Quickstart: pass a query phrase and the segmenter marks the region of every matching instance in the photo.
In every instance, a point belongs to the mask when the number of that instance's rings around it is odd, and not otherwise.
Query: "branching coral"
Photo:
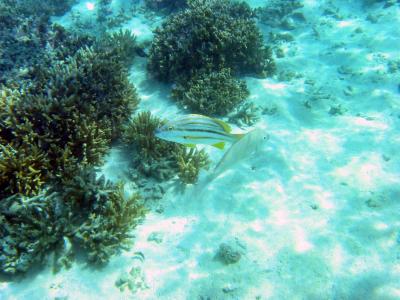
[[[173,152],[177,145],[156,138],[154,134],[156,129],[162,126],[165,122],[159,118],[154,116],[150,112],[146,111],[138,114],[129,122],[125,128],[124,133],[124,140],[129,144],[134,144],[137,149],[142,160],[157,159],[162,158],[165,154],[169,152]]]
[[[100,264],[106,263],[110,257],[130,241],[131,237],[130,232],[140,221],[143,217],[146,210],[139,195],[135,194],[128,197],[124,196],[124,189],[122,184],[115,184],[105,181],[104,177],[97,178],[93,169],[82,168],[79,175],[62,185],[63,197],[68,204],[80,211],[80,218],[82,221],[77,228],[73,239],[82,247],[87,250],[89,262]]]
[[[51,250],[55,250],[64,244],[66,239],[74,244],[70,248],[77,245],[85,250],[90,263],[105,263],[131,240],[130,232],[143,218],[145,211],[141,198],[136,194],[125,198],[122,185],[117,185],[106,182],[104,178],[96,179],[96,174],[92,168],[80,168],[80,173],[62,185],[54,186],[34,197],[27,197],[15,195],[3,199],[0,203],[0,220],[2,225],[0,229],[0,273],[13,274],[26,271],[35,264],[44,262]]]
[[[180,104],[184,107],[195,113],[200,113],[208,115],[223,115],[231,111],[236,106],[245,100],[249,96],[249,92],[244,81],[233,78],[229,69],[224,69],[218,72],[204,73],[192,77],[189,81],[185,81],[175,86],[172,91],[172,97]]]
[[[100,47],[104,49],[108,49],[113,52],[124,65],[131,65],[136,52],[138,51],[138,46],[136,42],[136,36],[129,30],[120,30],[109,34],[105,34],[102,38],[100,42]]]
[[[11,196],[0,201],[0,220],[2,225],[0,228],[0,269],[2,273],[11,274],[25,272],[35,264],[42,263],[50,250],[55,248],[64,235],[70,234],[72,230],[69,211],[64,205],[61,197],[56,193],[40,193],[39,195],[29,198],[17,195]]]
[[[15,145],[8,144],[6,145],[0,145],[0,197],[16,194],[26,195],[29,196],[38,194],[45,183],[48,179],[48,171],[50,167],[49,161],[45,153],[35,146],[27,144]]]
[[[186,184],[192,184],[197,181],[200,170],[204,168],[207,169],[210,163],[208,156],[204,150],[198,150],[194,148],[187,149],[179,149],[175,155],[177,160],[178,168],[178,175],[181,181]]]
[[[27,66],[27,70],[18,78],[12,76],[5,86],[0,86],[0,219],[2,225],[0,229],[0,271],[11,274],[26,271],[34,264],[42,261],[48,252],[67,240],[78,244],[87,251],[91,262],[97,257],[104,263],[125,243],[129,236],[128,231],[134,227],[143,215],[144,209],[137,195],[125,200],[122,188],[96,179],[92,166],[98,165],[110,146],[112,140],[120,136],[123,123],[127,121],[139,102],[135,89],[129,82],[123,61],[131,50],[122,40],[134,38],[123,34],[113,39],[114,46],[103,41],[95,41],[90,38],[72,38],[60,27],[54,27],[53,39],[46,40],[50,36],[44,33],[43,38],[47,45],[45,54],[28,58],[16,67]],[[0,11],[0,16],[8,20],[7,13]],[[12,27],[18,25],[9,20]],[[106,232],[96,232],[105,228]]]
[[[109,258],[130,242],[131,238],[130,230],[134,228],[140,221],[144,215],[145,210],[138,193],[128,198],[124,197],[123,189],[122,185],[118,185],[116,189],[107,192],[96,202],[93,210],[86,221],[79,227],[75,237],[78,241],[87,251],[89,262],[100,264],[108,263]]]
[[[148,68],[151,73],[159,80],[169,82],[177,81],[183,77],[189,78],[199,71],[218,71],[224,68],[231,68],[235,74],[256,74],[260,76],[270,75],[274,73],[275,67],[270,50],[264,46],[262,36],[256,25],[251,8],[245,2],[235,2],[227,0],[193,0],[188,2],[188,9],[171,16],[155,31],[155,36],[150,50]]]
[[[257,15],[261,22],[268,25],[272,27],[278,27],[280,26],[286,29],[294,29],[292,24],[290,23],[293,18],[297,18],[304,22],[304,17],[301,13],[297,14],[296,10],[303,7],[303,4],[299,1],[273,0],[269,0],[265,6],[257,9],[256,10]]]
[[[161,12],[170,13],[187,7],[187,0],[145,0],[144,2],[146,7],[153,10],[157,12]]]

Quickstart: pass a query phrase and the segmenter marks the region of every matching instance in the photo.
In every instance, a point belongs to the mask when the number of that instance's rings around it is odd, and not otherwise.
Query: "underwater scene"
[[[247,0],[0,0],[0,300],[150,299],[171,300],[323,300],[400,300],[400,0]]]

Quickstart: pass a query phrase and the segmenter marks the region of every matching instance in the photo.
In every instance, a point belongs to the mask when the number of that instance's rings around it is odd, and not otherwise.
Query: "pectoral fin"
[[[187,147],[194,148],[197,146],[194,144],[183,144]]]
[[[225,142],[221,142],[213,144],[212,145],[212,146],[217,148],[221,150],[223,150],[225,145]]]

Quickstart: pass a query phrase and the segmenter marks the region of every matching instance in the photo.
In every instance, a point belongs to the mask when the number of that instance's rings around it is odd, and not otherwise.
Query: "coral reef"
[[[169,13],[174,12],[178,10],[183,9],[187,7],[187,0],[145,0],[144,3],[146,7],[157,12]]]
[[[303,7],[302,1],[270,0],[264,7],[258,8],[256,10],[257,17],[259,18],[260,22],[272,27],[280,27],[284,29],[289,30],[295,29],[295,21],[299,21],[304,22],[305,18],[303,14],[295,11]]]
[[[222,69],[220,72],[202,73],[198,75],[194,75],[190,80],[177,84],[172,90],[171,95],[181,106],[195,113],[200,113],[208,115],[224,115],[232,110],[236,106],[244,101],[249,96],[249,92],[244,81],[233,78],[229,69]]]
[[[65,1],[61,0],[55,1],[22,1],[0,0],[0,19],[1,23],[0,32],[0,71],[0,84],[7,82],[10,77],[20,77],[25,75],[29,68],[36,64],[40,64],[51,52],[51,48],[59,44],[49,24],[50,17],[57,14],[62,14],[71,6],[74,1]]]
[[[49,161],[45,153],[36,146],[27,144],[15,145],[9,144],[5,145],[0,144],[0,197],[2,197],[14,194],[29,195],[27,196],[37,195],[41,190],[44,184],[48,179],[48,171],[50,167]]]
[[[138,50],[138,46],[136,42],[136,36],[129,30],[124,30],[120,30],[112,33],[108,33],[103,36],[101,40],[101,48],[106,49],[110,49],[115,52],[115,54],[124,65],[131,65],[136,54]]]
[[[200,71],[218,71],[224,68],[230,68],[234,74],[255,74],[259,76],[272,75],[276,69],[269,49],[264,46],[262,36],[255,23],[253,10],[245,2],[235,2],[227,0],[218,1],[214,0],[190,0],[188,4],[188,8],[169,17],[156,31],[149,55],[148,69],[155,78],[167,82],[174,82],[191,77]]]
[[[42,263],[50,250],[56,248],[64,234],[69,234],[72,230],[70,217],[62,198],[56,193],[40,193],[39,195],[28,198],[23,196],[15,195],[11,196],[0,201],[0,219],[2,225],[0,229],[0,267],[2,273],[9,274],[13,274],[25,272],[35,264]]]
[[[45,262],[51,250],[63,249],[64,254],[54,260],[54,268],[58,269],[63,266],[69,267],[76,246],[84,250],[88,258],[88,262],[96,264],[104,264],[131,240],[130,230],[136,226],[144,216],[145,209],[139,196],[136,194],[126,197],[122,184],[115,185],[105,181],[103,177],[96,179],[95,169],[90,168],[80,168],[79,174],[61,185],[56,185],[34,197],[29,197],[14,195],[0,201],[0,219],[3,226],[0,229],[0,261],[1,271],[6,274],[25,272],[34,265]]]
[[[88,262],[101,265],[107,263],[111,256],[115,255],[120,250],[130,244],[132,238],[130,231],[140,223],[146,211],[139,195],[135,194],[125,197],[122,183],[115,185],[105,181],[103,177],[97,180],[94,177],[91,173],[86,173],[89,180],[79,178],[66,185],[66,197],[80,207],[85,207],[86,216],[84,222],[78,227],[74,236],[74,240],[87,252]]]
[[[138,195],[125,198],[122,186],[105,183],[103,179],[97,179],[92,167],[98,165],[114,140],[120,137],[124,124],[135,109],[139,100],[134,87],[129,83],[125,63],[132,58],[132,49],[136,46],[133,35],[126,32],[119,32],[96,40],[92,37],[72,35],[59,25],[49,26],[45,11],[42,18],[20,14],[19,1],[1,1],[0,18],[6,26],[0,28],[0,45],[1,51],[0,68],[5,71],[0,74],[0,206],[0,273],[12,274],[27,272],[34,264],[42,263],[51,251],[55,250],[54,269],[70,266],[75,245],[87,251],[89,262],[104,263],[122,247],[130,237],[128,232],[139,222],[145,211]],[[16,59],[11,65],[11,57]]]

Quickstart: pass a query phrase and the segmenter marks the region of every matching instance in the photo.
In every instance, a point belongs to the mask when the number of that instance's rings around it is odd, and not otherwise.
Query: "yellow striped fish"
[[[229,125],[221,120],[197,114],[189,114],[169,122],[155,130],[155,136],[161,139],[186,145],[187,146],[193,146],[197,144],[202,144],[211,145],[220,149],[223,149],[226,143],[233,143],[242,138],[245,134],[233,134]]]

